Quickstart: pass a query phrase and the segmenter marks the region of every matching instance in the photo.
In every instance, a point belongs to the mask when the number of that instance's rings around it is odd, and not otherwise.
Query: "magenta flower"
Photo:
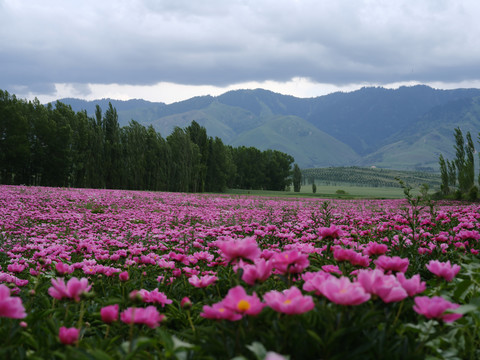
[[[52,287],[48,288],[48,293],[53,297],[59,300],[66,298],[75,300],[76,302],[80,301],[80,296],[85,293],[86,293],[91,289],[91,285],[88,285],[88,279],[84,278],[80,279],[80,280],[73,276],[66,284],[63,278],[51,279]]]
[[[129,280],[129,273],[126,271],[122,272],[120,272],[119,275],[119,280],[123,282],[125,282]]]
[[[151,328],[155,328],[158,327],[165,317],[165,315],[159,313],[157,309],[153,306],[149,306],[146,308],[134,308],[132,307],[128,308],[121,313],[120,316],[121,321],[128,324],[142,324],[146,325]]]
[[[249,285],[253,285],[257,282],[263,282],[267,280],[270,276],[272,272],[273,263],[262,258],[257,258],[259,259],[255,259],[254,264],[248,264],[241,262],[239,266],[243,269],[242,280],[246,282]]]
[[[102,308],[101,308],[100,312],[101,316],[103,322],[108,323],[108,324],[118,320],[119,312],[119,306],[120,305],[116,304],[114,305],[106,306]]]
[[[205,318],[219,320],[225,319],[231,321],[237,321],[241,319],[242,315],[235,311],[229,309],[222,303],[224,302],[220,302],[212,305],[213,306],[203,305],[203,312],[199,315]]]
[[[200,277],[196,276],[198,275],[194,275],[188,279],[188,281],[191,285],[196,287],[199,288],[204,288],[214,283],[218,280],[218,277],[213,275],[207,275]]]
[[[380,244],[376,242],[369,242],[363,251],[364,255],[380,255],[385,254],[388,250],[388,246],[385,244]]]
[[[356,265],[365,267],[369,266],[370,262],[370,258],[368,256],[364,256],[361,254],[351,249],[342,248],[337,246],[334,250],[334,259],[337,261],[347,261],[351,263],[352,265]]]
[[[377,267],[381,269],[385,272],[389,272],[393,271],[405,273],[407,271],[409,264],[409,258],[401,258],[397,256],[391,257],[386,256],[381,254],[374,262]]]
[[[459,307],[459,304],[452,303],[445,299],[441,297],[437,296],[430,298],[426,296],[416,297],[414,300],[415,304],[412,309],[419,314],[423,315],[429,319],[435,318],[440,319],[446,322],[452,322],[462,317],[462,314],[448,313],[445,314],[445,311],[451,309],[455,309]]]
[[[267,306],[268,306],[275,310],[275,311],[291,315],[294,314],[301,314],[309,311],[313,309],[315,305],[311,296],[304,296],[298,288],[293,286],[289,289],[285,290],[281,292],[273,290],[268,292],[264,294],[263,298]]]
[[[23,264],[18,263],[8,264],[7,269],[8,271],[18,273],[20,273],[27,267]]]
[[[386,275],[379,269],[374,270],[360,270],[357,275],[358,283],[360,283],[366,292],[380,297],[383,301],[387,303],[399,301],[404,299],[409,295],[394,275]]]
[[[59,338],[60,342],[66,345],[70,345],[73,344],[78,341],[80,330],[76,328],[72,327],[73,328],[67,328],[63,326],[59,329]]]
[[[282,274],[293,273],[299,273],[303,272],[305,268],[309,266],[308,254],[304,254],[295,250],[290,250],[275,254],[272,258],[272,263],[274,268]]]
[[[58,262],[57,264],[56,262],[55,268],[58,274],[62,275],[66,274],[70,274],[74,272],[74,267],[64,263],[60,262]]]
[[[429,271],[434,274],[445,279],[446,281],[450,281],[457,275],[461,268],[458,264],[451,265],[450,261],[445,262],[441,262],[437,260],[431,260],[426,266]]]
[[[192,302],[189,297],[184,297],[181,299],[180,306],[185,309],[189,309],[193,306]]]
[[[172,300],[167,298],[167,297],[163,292],[159,292],[158,289],[154,289],[154,290],[148,293],[148,294],[144,300],[145,302],[150,303],[160,304],[163,308],[166,304],[171,304]]]
[[[21,299],[17,297],[10,297],[10,290],[5,284],[0,284],[0,317],[4,317],[18,319],[25,318],[27,315]]]
[[[218,240],[216,243],[216,245],[220,250],[223,257],[227,262],[233,262],[239,259],[246,259],[252,261],[260,256],[261,252],[255,239],[255,237],[247,237],[240,239]]]
[[[399,271],[396,275],[397,280],[400,282],[401,286],[405,289],[409,296],[413,296],[417,294],[422,293],[426,288],[426,283],[421,281],[420,275],[419,274],[413,275],[411,279],[406,279],[405,274]]]
[[[371,296],[370,294],[366,293],[362,286],[358,283],[353,283],[346,277],[337,278],[333,276],[330,276],[323,281],[319,286],[319,291],[332,302],[341,305],[358,305],[369,300]]]
[[[322,227],[318,230],[319,236],[323,239],[329,238],[334,239],[338,238],[343,235],[343,231],[338,227],[333,224],[329,227]]]
[[[241,314],[253,315],[254,316],[259,314],[262,310],[265,305],[261,301],[258,297],[255,292],[250,296],[247,294],[242,286],[239,285],[235,287],[230,289],[225,297],[222,301],[225,307],[231,310]]]
[[[309,292],[314,291],[316,295],[321,295],[321,293],[319,289],[321,284],[322,283],[328,278],[332,276],[331,274],[323,271],[319,271],[314,273],[312,272],[307,272],[303,274],[302,273],[302,278],[305,282],[302,289]]]

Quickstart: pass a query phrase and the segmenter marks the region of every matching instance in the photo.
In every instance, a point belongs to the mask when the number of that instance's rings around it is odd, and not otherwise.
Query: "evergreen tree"
[[[449,177],[447,165],[443,155],[439,155],[439,161],[441,176],[441,190],[444,195],[447,195],[449,192]]]
[[[298,164],[295,164],[293,170],[293,182],[294,192],[300,192],[301,186],[302,174]]]

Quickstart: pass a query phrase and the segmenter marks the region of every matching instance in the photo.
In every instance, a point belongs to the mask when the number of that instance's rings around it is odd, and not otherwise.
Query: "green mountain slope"
[[[480,130],[479,89],[438,90],[425,86],[413,86],[396,89],[366,88],[348,93],[336,93],[315,98],[298,98],[260,89],[230,91],[217,97],[202,96],[171,104],[153,103],[141,100],[119,101],[104,99],[98,101],[104,111],[110,100],[118,112],[120,125],[126,125],[132,118],[146,126],[152,125],[165,137],[169,135],[175,126],[187,127],[193,119],[206,128],[209,136],[218,136],[227,144],[253,146],[261,149],[272,148],[291,154],[302,168],[328,166],[353,165],[405,169],[438,168],[438,157],[440,153],[450,158],[454,146],[453,129],[458,126],[465,132],[470,131],[475,138]],[[90,116],[94,116],[95,101],[89,102],[73,99],[63,99],[63,103],[70,104],[75,111],[86,109]]]
[[[355,163],[359,158],[357,154],[348,146],[316,128],[305,120],[295,116],[272,116],[266,123],[252,130],[240,134],[232,144],[236,146],[244,145],[257,147],[262,150],[269,149],[275,149],[292,155],[298,163],[305,167],[312,167],[335,166]]]

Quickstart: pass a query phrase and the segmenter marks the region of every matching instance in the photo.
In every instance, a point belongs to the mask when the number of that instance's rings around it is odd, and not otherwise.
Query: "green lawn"
[[[351,186],[341,186],[321,185],[317,185],[317,190],[316,194],[313,194],[311,185],[306,185],[301,187],[301,191],[298,193],[291,191],[278,191],[256,190],[231,189],[227,190],[227,194],[242,195],[270,196],[289,197],[305,197],[328,198],[337,198],[341,199],[358,198],[383,198],[387,199],[404,198],[403,188],[385,187],[373,187]],[[337,194],[338,189],[346,192],[346,194]]]

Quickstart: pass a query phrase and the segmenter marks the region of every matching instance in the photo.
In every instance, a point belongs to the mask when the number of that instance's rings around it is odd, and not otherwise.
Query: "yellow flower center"
[[[347,289],[343,288],[339,290],[339,293],[343,294],[347,292]]]
[[[223,313],[225,310],[225,308],[220,308],[219,311],[221,313]]]
[[[237,306],[238,310],[242,312],[245,311],[249,310],[251,306],[249,302],[246,300],[243,299],[239,301]]]
[[[286,299],[284,302],[284,304],[290,304],[292,301],[290,299]]]

